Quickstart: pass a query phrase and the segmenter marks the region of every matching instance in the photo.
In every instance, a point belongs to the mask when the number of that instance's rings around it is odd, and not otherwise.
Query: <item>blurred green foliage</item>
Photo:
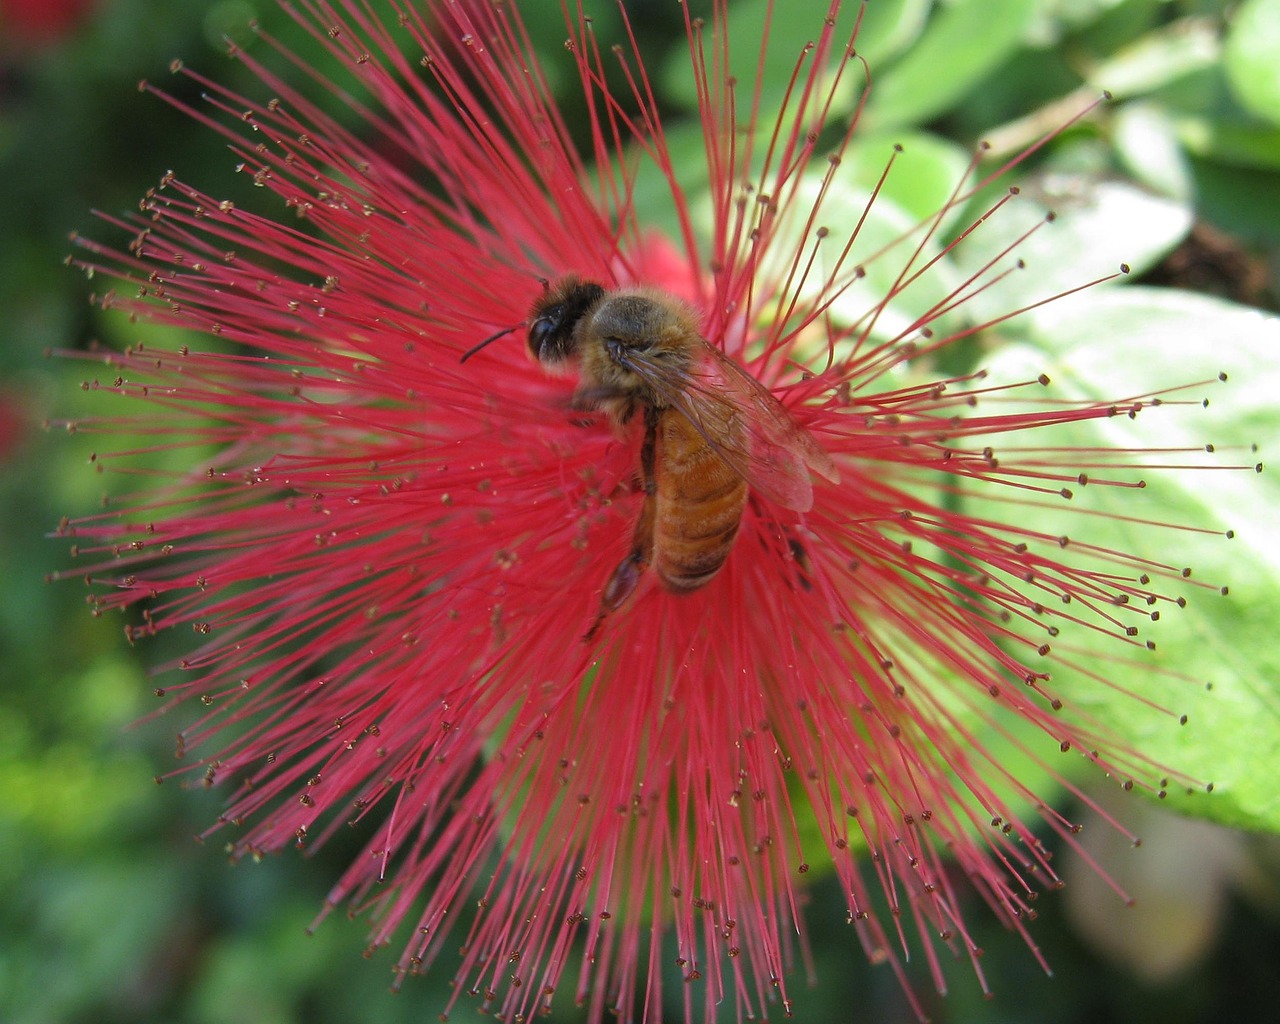
[[[173,56],[248,91],[246,69],[222,57],[225,35],[252,46],[249,19],[299,48],[305,38],[270,2],[101,0],[67,36],[38,42],[0,34],[0,299],[6,338],[0,349],[0,496],[6,528],[0,538],[0,794],[0,1019],[11,1024],[431,1020],[447,997],[448,963],[390,996],[390,955],[362,960],[363,925],[338,919],[306,934],[328,886],[358,847],[337,841],[309,858],[291,853],[229,872],[217,849],[192,840],[217,818],[220,794],[148,784],[172,765],[172,724],[141,720],[163,643],[127,648],[119,622],[91,618],[76,583],[44,584],[46,572],[67,566],[65,545],[44,539],[63,515],[86,515],[103,487],[89,460],[95,439],[42,432],[43,421],[85,412],[84,365],[46,358],[46,349],[75,348],[113,332],[85,300],[92,283],[62,267],[69,230],[96,231],[88,210],[125,211],[169,167],[213,192],[243,193],[223,141],[185,116],[133,90],[138,78],[166,78],[185,100],[198,100],[166,67]],[[856,157],[873,179],[892,141],[907,141],[908,171],[885,196],[916,216],[933,208],[978,139],[990,140],[993,160],[1010,156],[1109,88],[1117,99],[1026,167],[1046,201],[1085,195],[1063,215],[1087,228],[1039,255],[1047,281],[1080,282],[1127,258],[1149,283],[1275,308],[1280,246],[1280,3],[1275,0],[870,0],[863,39],[874,77]],[[1026,947],[971,907],[982,968],[997,998],[986,1002],[968,964],[951,965],[952,994],[926,1000],[933,1020],[959,1022],[1259,1022],[1275,1019],[1274,971],[1280,960],[1280,853],[1272,840],[1219,830],[1212,841],[1170,816],[1152,818],[1178,868],[1136,910],[1111,910],[1082,884],[1043,904],[1032,934],[1058,977],[1047,979]],[[912,1020],[893,976],[862,963],[829,880],[810,892],[815,987],[794,984],[797,1020]],[[631,0],[629,7],[673,118],[688,110],[687,82],[671,71],[683,45],[677,4]],[[569,116],[582,110],[561,54],[558,4],[523,4]],[[775,20],[773,53],[784,71],[814,27],[791,13]],[[1194,295],[1184,308],[1142,291],[1153,312],[1121,310],[1148,323],[1168,307],[1208,326],[1220,317]],[[1279,735],[1269,675],[1256,692],[1259,741]],[[758,40],[765,0],[738,0],[734,34]],[[596,35],[607,39],[621,30],[612,3],[597,4]],[[1185,912],[1144,932],[1144,907]],[[1116,812],[1127,821],[1161,813],[1131,802]],[[1258,349],[1260,380],[1274,379],[1275,356]],[[1142,360],[1158,360],[1162,335],[1144,339]],[[673,147],[698,140],[673,119]],[[1245,602],[1241,622],[1272,606]],[[1256,651],[1255,668],[1276,657]]]

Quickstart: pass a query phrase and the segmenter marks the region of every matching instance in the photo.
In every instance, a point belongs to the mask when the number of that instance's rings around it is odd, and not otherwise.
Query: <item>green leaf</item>
[[[1128,170],[1143,184],[1162,194],[1179,200],[1190,201],[1195,192],[1191,168],[1179,142],[1177,124],[1159,104],[1145,102],[1132,102],[1119,107],[1112,125],[1113,143],[1117,154]]]
[[[846,267],[860,267],[862,275],[849,282],[829,308],[836,323],[862,326],[874,339],[885,341],[912,336],[916,323],[927,320],[938,333],[950,332],[964,322],[964,312],[935,315],[930,312],[943,306],[961,281],[949,257],[938,255],[941,245],[936,236],[923,244],[922,252],[915,253],[931,223],[908,211],[883,192],[873,198],[872,187],[840,177],[824,188],[818,179],[808,178],[798,190],[791,222],[780,229],[780,233],[794,232],[794,240],[781,237],[774,251],[779,254],[801,252],[814,243],[800,234],[807,224],[807,214],[822,195],[818,224],[831,230],[822,253],[833,261],[849,241],[847,233],[856,230],[845,259]],[[914,276],[935,255],[937,260],[926,273]],[[815,285],[826,277],[823,271],[810,277]],[[821,261],[818,265],[824,272],[828,264]]]
[[[679,169],[677,180],[686,197],[695,205],[708,196],[710,175],[707,163],[706,141],[701,125],[693,120],[683,119],[664,126],[664,139],[672,166]],[[681,216],[672,195],[671,184],[656,161],[646,157],[634,162],[634,181],[631,198],[638,213],[647,229],[661,232],[671,239],[681,238]],[[710,228],[710,219],[707,214],[701,227]],[[695,213],[709,214],[706,210],[695,209]]]
[[[1246,0],[1237,10],[1227,38],[1225,53],[1225,69],[1230,86],[1242,105],[1254,115],[1275,123],[1280,123],[1280,0]]]
[[[1123,262],[1137,273],[1155,264],[1179,243],[1191,227],[1193,213],[1185,202],[1153,195],[1127,182],[1097,181],[1092,174],[1046,173],[1024,184],[1021,193],[957,247],[953,256],[961,269],[973,275],[994,259],[992,272],[1013,271],[965,303],[971,314],[983,320],[1001,317],[1016,309],[1078,287],[1096,278],[1116,273]],[[998,255],[1013,246],[1006,256]]]
[[[761,89],[761,109],[767,111],[779,107],[792,76],[808,45],[815,42],[824,25],[818,9],[807,8],[802,17],[773,0],[744,0],[731,6],[728,13],[728,42],[731,74],[740,82],[740,103],[746,103],[758,83]],[[861,4],[848,1],[842,5],[832,36],[833,59],[843,58],[843,48],[857,25],[856,52],[873,67],[912,44],[922,31],[931,0],[880,0],[866,7],[860,26],[857,21]],[[661,77],[666,93],[692,108],[697,103],[696,80],[690,71],[687,44],[682,41],[669,51]],[[857,65],[845,71],[847,80],[861,87],[863,71]],[[838,113],[851,111],[857,90],[848,89]],[[709,63],[713,44],[709,39],[705,45]],[[767,43],[761,55],[762,39]]]
[[[1088,82],[1101,90],[1108,90],[1118,99],[1143,96],[1214,66],[1220,57],[1221,46],[1214,27],[1206,21],[1186,19],[1172,24],[1161,31],[1148,33],[1093,68],[1088,75]]]
[[[956,0],[930,21],[920,39],[902,58],[874,79],[865,122],[880,129],[890,126],[921,123],[955,106],[977,83],[1015,51],[1036,13],[1036,5],[1022,0]]]
[[[1252,468],[1259,455],[1249,446],[1280,436],[1280,410],[1274,397],[1280,384],[1280,321],[1253,310],[1190,293],[1148,287],[1093,291],[1030,316],[1028,343],[1006,349],[989,365],[994,379],[1025,379],[1029,371],[1048,373],[1056,397],[1085,401],[1119,399],[1198,381],[1205,382],[1139,414],[1035,431],[1025,444],[1080,447],[1087,462],[1091,450],[1164,449],[1131,456],[1140,469],[1090,470],[1096,481],[1059,506],[1027,504],[1018,521],[1029,529],[1140,556],[1174,567],[1174,579],[1156,578],[1155,589],[1187,599],[1182,610],[1163,601],[1160,622],[1146,621],[1146,606],[1125,617],[1141,625],[1132,647],[1121,638],[1064,628],[1060,646],[1076,660],[1114,683],[1172,711],[1173,718],[1065,667],[1053,675],[1070,708],[1085,711],[1111,728],[1124,746],[1195,779],[1216,784],[1212,796],[1171,786],[1168,801],[1180,810],[1237,826],[1280,831],[1280,800],[1272,781],[1280,769],[1280,699],[1273,688],[1280,671],[1280,648],[1274,642],[1274,623],[1280,620],[1280,539],[1275,528],[1275,510],[1280,504],[1280,479]],[[1102,476],[1143,478],[1143,489],[1098,484]],[[1184,565],[1193,571],[1184,582],[1175,571]],[[982,502],[971,502],[966,511],[983,514]]]
[[[1036,19],[1032,27],[1032,37],[1038,41],[1042,40],[1048,44],[1060,45],[1063,37],[1068,31],[1077,31],[1103,17],[1131,0],[1039,0],[1036,4]]]
[[[970,162],[970,154],[964,148],[949,140],[924,132],[898,132],[889,134],[859,133],[856,142],[842,158],[841,176],[848,175],[861,186],[869,189],[876,186],[890,158],[894,158],[892,170],[886,178],[880,194],[893,201],[907,213],[921,219],[930,218],[943,208],[964,178]],[[894,146],[900,146],[902,150],[895,155]]]
[[[1271,247],[1280,241],[1280,175],[1253,168],[1223,165],[1215,161],[1195,159],[1192,163],[1195,179],[1199,217],[1235,235],[1239,242],[1258,242]]]
[[[878,64],[889,59],[913,45],[923,32],[934,0],[894,0],[886,4],[878,1],[865,7],[856,41],[857,53],[865,59],[874,71]],[[857,4],[846,3],[846,9],[857,10]]]
[[[1280,169],[1280,129],[1267,125],[1233,123],[1210,117],[1184,118],[1178,122],[1178,134],[1186,149],[1193,155],[1225,164],[1274,170]]]

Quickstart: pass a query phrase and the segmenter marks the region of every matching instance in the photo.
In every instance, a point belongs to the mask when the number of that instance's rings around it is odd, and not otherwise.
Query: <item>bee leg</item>
[[[595,638],[608,615],[618,610],[634,592],[647,566],[638,552],[632,552],[617,567],[606,584],[601,600],[601,606],[593,623],[583,638],[584,642],[588,642]]]
[[[638,536],[631,551],[617,566],[606,583],[601,597],[600,608],[594,621],[583,638],[584,643],[594,639],[607,617],[621,608],[635,592],[649,563],[651,556],[651,525],[648,538],[642,547]],[[642,513],[640,522],[653,521],[649,508],[653,502],[646,497],[646,511]]]
[[[635,411],[637,403],[633,395],[629,392],[613,388],[594,387],[590,388],[578,388],[567,402],[570,413],[595,414],[603,411],[620,425],[626,425]],[[573,426],[584,428],[596,425],[601,419],[596,415],[571,415],[569,421]]]
[[[637,588],[650,562],[652,555],[653,498],[647,495],[633,541],[632,549],[615,569],[606,583],[601,598],[600,609],[591,627],[583,637],[583,641],[590,641],[597,635],[606,618],[626,604]]]
[[[633,391],[611,387],[587,387],[576,390],[569,401],[569,408],[574,411],[597,411],[605,408],[620,424],[625,425],[635,413],[638,403]]]
[[[656,510],[656,492],[655,461],[658,413],[650,407],[645,408],[645,435],[641,450],[641,465],[645,495],[641,513],[634,530],[631,550],[615,569],[604,587],[599,611],[592,625],[584,636],[583,641],[588,642],[595,638],[608,615],[619,610],[633,595],[652,559],[654,523]]]

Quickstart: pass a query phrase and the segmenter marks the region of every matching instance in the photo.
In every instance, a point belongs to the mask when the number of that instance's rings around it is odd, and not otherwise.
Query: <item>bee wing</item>
[[[834,482],[840,478],[831,459],[809,432],[798,425],[771,392],[730,358],[704,341],[698,348],[700,363],[686,375],[673,373],[667,366],[640,354],[628,353],[628,364],[662,400],[686,417],[718,454],[762,496],[795,512],[811,509],[813,498],[810,470]]]

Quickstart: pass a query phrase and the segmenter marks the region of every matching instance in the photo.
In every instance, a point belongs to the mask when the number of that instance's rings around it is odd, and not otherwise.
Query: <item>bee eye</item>
[[[533,354],[540,359],[543,358],[544,350],[556,332],[559,319],[545,315],[533,321],[528,332],[528,344]]]

